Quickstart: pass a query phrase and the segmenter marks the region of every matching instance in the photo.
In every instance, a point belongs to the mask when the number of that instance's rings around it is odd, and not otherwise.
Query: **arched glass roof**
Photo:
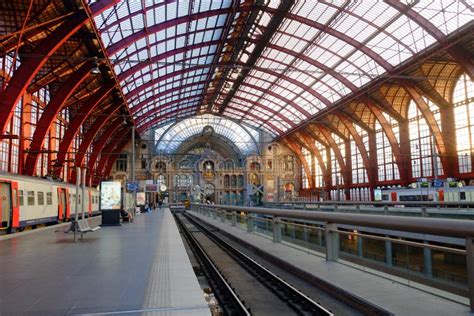
[[[473,21],[474,15],[468,1],[448,0],[430,1],[426,0],[344,1],[265,1],[263,5],[251,0],[210,0],[204,1],[174,0],[122,1],[96,18],[96,23],[122,86],[138,129],[143,131],[170,120],[177,120],[204,112],[209,112],[250,123],[259,128],[264,128],[274,135],[280,135],[306,121],[318,113],[331,107],[344,98],[359,91],[361,87],[384,75],[393,74],[394,69],[436,43],[446,43],[447,36]],[[449,54],[462,55],[455,47],[447,47]],[[281,6],[288,6],[282,13]]]
[[[177,123],[168,123],[156,129],[155,134],[156,143],[155,150],[166,153],[174,153],[183,142],[195,136],[202,135],[207,135],[211,137],[214,134],[222,136],[236,146],[244,156],[257,152],[257,147],[256,140],[258,140],[259,135],[258,131],[248,127],[245,128],[231,120],[210,114],[206,114],[183,120]],[[205,132],[208,126],[212,127],[212,132]]]

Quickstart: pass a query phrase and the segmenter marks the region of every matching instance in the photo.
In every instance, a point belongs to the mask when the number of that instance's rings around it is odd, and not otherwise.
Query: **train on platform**
[[[0,234],[5,233],[11,233],[40,225],[49,225],[62,222],[67,222],[74,218],[76,210],[76,198],[78,198],[78,208],[79,214],[82,210],[82,188],[77,194],[75,185],[67,183],[35,177],[16,175],[0,171]],[[100,214],[99,205],[99,189],[91,187],[86,187],[85,202],[85,212],[88,217]],[[130,194],[127,194],[125,201],[125,207],[129,210],[132,199]]]
[[[440,187],[434,187],[430,185],[423,186],[421,183],[413,183],[409,188],[401,187],[396,187],[381,190],[381,200],[384,202],[434,202],[438,201],[443,202],[474,202],[474,186],[470,185],[465,186],[463,182],[455,182],[451,183],[446,183]]]

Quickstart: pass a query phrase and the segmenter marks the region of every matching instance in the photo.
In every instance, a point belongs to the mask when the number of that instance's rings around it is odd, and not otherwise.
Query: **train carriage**
[[[78,211],[81,212],[82,208],[82,188],[76,195],[76,189],[75,185],[34,177],[22,176],[0,172],[0,197],[1,201],[0,206],[0,230],[9,232],[40,224],[49,224],[67,221],[74,217],[76,210],[76,198],[78,198]],[[99,213],[99,194],[97,189],[88,187],[84,198],[85,210],[89,216]]]

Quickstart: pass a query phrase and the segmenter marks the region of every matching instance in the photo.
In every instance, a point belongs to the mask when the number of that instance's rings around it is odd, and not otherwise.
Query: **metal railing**
[[[409,216],[428,217],[474,219],[474,202],[463,201],[459,202],[417,202],[413,201],[399,202],[385,202],[363,201],[323,201],[319,202],[307,201],[292,201],[288,202],[265,202],[263,206],[267,208],[290,209],[298,209],[331,212],[374,214]]]
[[[294,210],[269,208],[242,207],[222,205],[192,204],[190,208],[200,213],[216,219],[220,218],[221,222],[228,222],[232,226],[239,226],[251,233],[258,229],[271,236],[274,242],[279,243],[285,238],[281,232],[291,226],[295,236],[297,229],[299,234],[308,234],[309,229],[314,236],[312,240],[318,240],[318,244],[312,246],[324,249],[326,260],[331,261],[337,261],[341,251],[353,256],[356,251],[341,248],[340,236],[350,236],[359,242],[363,240],[372,240],[390,245],[385,257],[375,254],[375,259],[385,258],[396,267],[405,267],[414,271],[426,270],[430,277],[443,277],[447,275],[453,280],[464,280],[471,310],[474,311],[474,221],[466,220],[418,217],[376,215]],[[406,247],[407,253],[416,247],[422,248],[424,252],[429,251],[440,252],[454,256],[461,256],[465,259],[467,274],[464,279],[450,273],[440,273],[439,269],[432,269],[432,265],[421,268],[421,264],[409,263],[409,255],[405,258],[392,258],[392,243]],[[374,228],[395,231],[459,238],[466,240],[464,249],[429,243],[422,240],[418,241],[407,240],[385,236],[380,236],[347,230],[347,225],[354,226],[358,228]],[[304,240],[311,243],[311,238]],[[431,258],[431,254],[426,258]]]

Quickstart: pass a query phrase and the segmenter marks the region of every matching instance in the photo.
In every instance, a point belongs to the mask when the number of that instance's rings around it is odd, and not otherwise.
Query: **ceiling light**
[[[98,65],[97,57],[94,57],[93,68],[91,69],[91,73],[94,74],[100,74],[101,72],[99,68],[99,63]]]

